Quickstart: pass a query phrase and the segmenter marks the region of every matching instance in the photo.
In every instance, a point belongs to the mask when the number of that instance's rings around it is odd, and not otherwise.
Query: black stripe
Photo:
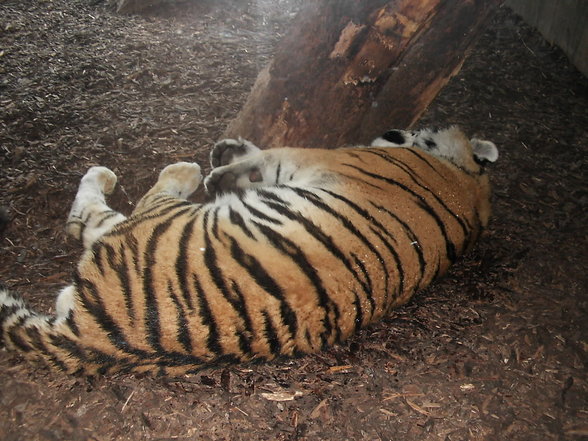
[[[305,194],[307,199],[312,202],[320,208],[328,212],[344,223],[345,227],[360,239],[364,244],[377,258],[381,265],[384,276],[384,305],[388,304],[389,286],[390,276],[386,262],[378,250],[349,220],[331,207],[319,199],[318,196],[308,191],[300,189],[294,191],[301,191]],[[343,196],[334,192],[324,189],[319,189],[334,198],[344,203],[361,217],[368,221],[369,224],[377,226],[390,240],[394,241],[394,238],[390,236],[385,227],[366,210]],[[376,232],[373,228],[370,228],[388,248],[392,247],[384,237]],[[398,260],[396,265],[399,266]]]
[[[84,206],[80,212],[80,218],[85,225],[87,225],[93,214],[93,210],[90,210],[90,206],[88,205],[89,206]]]
[[[380,180],[397,187],[409,194],[416,200],[416,204],[431,216],[431,217],[436,223],[444,239],[446,246],[446,254],[451,263],[454,263],[456,259],[456,251],[455,244],[449,239],[444,222],[440,218],[432,207],[427,202],[423,196],[417,193],[405,185],[391,178],[372,173],[366,170],[353,166],[353,168],[360,172],[377,180]]]
[[[278,337],[278,334],[271,320],[271,318],[267,311],[263,311],[264,323],[264,332],[265,336],[270,348],[270,352],[275,356],[279,354],[281,349],[281,344]]]
[[[321,243],[327,250],[343,264],[361,286],[370,303],[372,310],[370,314],[375,310],[375,302],[371,288],[359,275],[347,257],[334,242],[331,236],[328,235],[314,223],[302,215],[298,212],[294,212],[286,207],[267,201],[263,201],[266,205],[282,215],[302,225],[307,232],[315,239]],[[379,257],[381,262],[381,257],[372,245],[348,219],[318,199],[314,193],[295,187],[287,187],[309,202],[338,219],[349,232],[354,235]]]
[[[355,253],[352,252],[351,255],[355,263],[360,269],[364,276],[366,281],[365,284],[365,290],[371,293],[373,291],[373,287],[370,275],[364,264]],[[375,305],[372,305],[372,311],[374,306]]]
[[[51,335],[44,332],[42,333],[40,329],[35,326],[30,326],[24,325],[22,331],[27,334],[27,335],[31,341],[32,345],[35,350],[43,355],[49,363],[55,365],[59,370],[67,371],[67,367],[63,361],[59,359],[56,353],[48,349],[43,340],[43,333],[47,338]]]
[[[117,254],[113,247],[109,244],[105,243],[107,244],[102,244],[102,250],[104,250],[108,264],[108,266],[112,268],[116,266]]]
[[[404,269],[400,258],[393,244],[397,242],[385,226],[372,216],[370,212],[353,202],[351,200],[329,190],[321,189],[323,191],[342,202],[343,202],[350,208],[369,221],[371,225],[370,229],[380,240],[386,247],[394,259],[399,276],[399,286],[396,286],[397,294],[403,291],[404,287]],[[388,304],[389,290],[389,275],[387,267],[384,262],[383,266],[385,275],[385,293],[384,304]],[[368,247],[372,246],[371,242],[367,242]],[[379,258],[383,261],[381,255],[377,254]],[[374,205],[373,202],[369,201],[370,204]],[[373,226],[377,227],[377,231]]]
[[[102,251],[105,250],[104,246],[101,241],[97,241],[93,243],[91,248],[92,252],[92,259],[94,264],[103,277],[105,273],[105,266]]]
[[[132,291],[131,276],[131,270],[127,261],[127,256],[130,255],[131,261],[136,264],[135,271],[138,267],[138,245],[134,236],[125,240],[125,246],[122,248],[123,254],[120,258],[120,264],[116,266],[116,273],[121,285],[123,298],[124,297],[127,314],[133,326],[135,319],[135,313],[134,296]]]
[[[194,217],[185,225],[179,240],[178,247],[178,251],[175,263],[175,271],[181,293],[183,298],[189,309],[193,309],[193,304],[189,288],[190,283],[189,279],[190,273],[190,266],[188,260],[188,250],[192,248],[192,238],[194,230],[194,225],[198,218]]]
[[[365,148],[357,148],[359,149],[348,150],[344,150],[345,154],[363,163],[366,163],[365,159],[363,158],[361,154],[364,149]]]
[[[86,226],[79,216],[75,216],[74,215],[75,219],[70,218],[66,223],[66,227],[68,227],[73,224],[79,226],[80,230],[79,237],[75,238],[78,239],[83,240],[83,233],[86,227]]]
[[[383,191],[383,188],[367,181],[356,176],[352,176],[344,173],[338,173],[341,177],[345,178],[345,180],[358,182],[362,184],[363,185],[369,186]],[[344,163],[340,164],[346,166],[351,166],[351,164]]]
[[[287,201],[281,198],[281,197],[274,193],[263,189],[256,189],[255,191],[257,195],[266,200],[275,202],[282,205],[286,206],[290,206],[291,204]],[[283,186],[282,186],[277,187],[280,188],[287,188]]]
[[[381,265],[384,275],[385,295],[388,296],[389,274],[385,260],[377,249],[368,238],[358,230],[352,222],[346,217],[321,200],[317,195],[309,191],[299,188],[293,188],[291,189],[308,201],[337,219],[343,224],[346,229],[358,238],[374,254]],[[383,232],[389,236],[392,241],[393,239],[387,232],[386,228],[366,210],[343,196],[332,191],[320,188],[319,190],[324,192],[336,199],[344,203],[361,217],[369,222],[370,224],[375,225]],[[372,305],[374,305],[371,293],[368,297]]]
[[[246,319],[246,323],[247,335],[242,331],[238,330],[237,333],[239,344],[240,350],[245,354],[252,354],[251,342],[252,336],[253,328],[250,317],[246,309],[246,302],[244,296],[236,282],[233,280],[231,280],[231,288],[237,297],[240,301],[245,314]]]
[[[78,337],[80,336],[80,332],[78,327],[75,321],[75,315],[73,310],[70,310],[67,317],[65,322],[68,327],[74,335]]]
[[[430,207],[425,201],[420,200],[416,203],[424,210],[433,218],[440,229],[441,232],[446,244],[446,254],[450,262],[453,263],[457,260],[457,254],[455,244],[450,240],[444,223],[435,210]]]
[[[250,238],[255,240],[255,237],[251,231],[247,226],[241,214],[236,211],[231,207],[229,207],[229,219],[232,224],[238,226],[243,232],[246,236]]]
[[[276,185],[280,183],[281,165],[281,161],[279,161],[277,167],[276,172],[275,183]]]
[[[119,213],[113,210],[108,210],[101,213],[103,217],[100,220],[94,227],[95,228],[99,228],[109,219],[118,215]]]
[[[86,346],[83,348],[85,355],[86,359],[91,363],[100,364],[108,366],[114,366],[120,364],[128,363],[130,359],[127,357],[122,357],[118,358],[97,349]]]
[[[387,249],[393,258],[395,262],[398,273],[398,285],[395,286],[395,293],[393,293],[393,298],[399,296],[404,290],[404,286],[405,274],[403,266],[399,255],[395,248],[389,241],[385,239],[383,235],[374,228],[370,227],[371,231],[377,236]],[[389,303],[389,291],[388,286],[386,290],[384,303],[388,309],[392,303]],[[390,236],[387,231],[383,231],[390,239]]]
[[[228,238],[231,242],[231,255],[247,272],[260,287],[267,293],[278,300],[280,303],[280,317],[282,321],[288,327],[289,331],[293,338],[296,336],[297,328],[297,316],[286,300],[283,290],[279,285],[262,266],[260,262],[253,256],[244,252],[235,239],[227,235]]]
[[[159,367],[176,367],[180,366],[201,365],[207,362],[201,358],[190,354],[181,353],[177,352],[163,352],[165,353],[159,354],[154,358],[148,360],[147,364],[151,364],[155,365]]]
[[[19,332],[22,332],[24,322],[31,316],[29,315],[22,317],[18,318],[16,322],[11,325],[8,331],[8,337],[11,343],[15,346],[21,351],[25,353],[30,352],[33,348],[20,336]]]
[[[434,279],[438,278],[440,276],[441,268],[440,256],[437,256],[436,265],[434,275]]]
[[[175,366],[190,365],[200,365],[208,361],[199,357],[173,352],[160,351],[160,353],[154,354],[148,352],[130,345],[121,329],[110,315],[106,311],[97,289],[89,280],[82,279],[78,276],[76,282],[82,303],[91,315],[95,318],[97,323],[105,333],[108,338],[115,347],[120,350],[138,357],[137,361],[130,359],[118,357],[114,358],[118,366],[124,368],[125,363],[129,371],[138,366],[159,363],[163,365]],[[112,358],[108,355],[102,355],[97,350],[89,349],[97,354],[95,363],[100,364],[104,362],[112,364]],[[93,302],[90,297],[95,300]]]
[[[121,290],[125,303],[127,314],[133,322],[135,315],[133,297],[131,290],[130,275],[130,271],[124,255],[122,256],[115,251],[114,247],[107,243],[100,242],[96,242],[93,247],[93,261],[100,271],[101,275],[105,277],[105,271],[103,257],[105,254],[109,269],[113,269],[116,276],[120,282]],[[136,241],[133,245],[132,241],[127,240],[126,246],[121,248],[125,255],[128,250],[135,253],[132,254],[136,255]]]
[[[191,202],[166,193],[159,193],[151,196],[147,199],[140,201],[142,206],[137,213],[141,215],[147,215],[160,208],[164,207],[169,204],[175,207],[183,206],[188,205],[195,205]]]
[[[26,315],[20,317],[17,321],[21,322],[29,317],[33,316],[33,314],[26,306],[26,305],[22,299],[13,297],[13,296],[6,292],[7,298],[8,296],[8,301],[16,302],[18,303],[9,306],[5,304],[0,304],[0,343],[2,342],[2,338],[3,330],[6,325],[6,322],[19,312]],[[12,324],[11,327],[17,326],[16,324]]]
[[[177,340],[188,353],[191,353],[193,348],[189,330],[188,323],[184,309],[181,303],[176,295],[175,295],[171,281],[168,281],[168,286],[167,288],[168,294],[172,300],[176,308],[177,316]]]
[[[11,317],[18,311],[23,311],[28,316],[32,315],[31,311],[27,307],[24,301],[20,298],[16,298],[7,292],[5,290],[4,292],[7,297],[6,300],[12,303],[16,303],[9,306],[6,304],[0,304],[0,324],[2,324]],[[0,285],[0,291],[2,288]]]
[[[312,334],[310,332],[309,328],[306,328],[305,334],[304,336],[308,346],[314,349]],[[324,343],[320,343],[323,345],[324,345]]]
[[[253,332],[250,318],[247,313],[244,301],[239,295],[230,289],[227,285],[224,276],[218,263],[215,250],[208,232],[206,219],[209,212],[205,214],[204,233],[204,241],[205,245],[204,258],[205,266],[214,284],[224,297],[230,304],[233,308],[235,312],[242,320],[248,332],[252,334]],[[240,341],[242,340],[242,335],[236,334]],[[240,344],[244,344],[242,341]]]
[[[363,309],[361,305],[361,301],[357,293],[355,291],[353,292],[355,297],[353,304],[356,312],[354,321],[355,323],[354,332],[356,333],[361,329],[363,321]]]
[[[158,220],[177,209],[184,208],[186,212],[190,208],[198,208],[199,206],[187,201],[178,199],[171,196],[164,195],[159,203],[133,214],[123,222],[119,223],[115,227],[104,234],[103,237],[116,237],[134,231],[139,224],[149,220]]]
[[[74,341],[62,334],[51,334],[49,338],[51,345],[60,349],[68,352],[70,356],[78,360],[83,363],[87,361],[86,355],[83,349]]]
[[[419,266],[419,278],[418,282],[415,286],[419,287],[425,271],[426,263],[423,252],[418,239],[416,235],[409,225],[398,217],[398,216],[386,208],[380,205],[370,202],[377,210],[385,212],[389,216],[401,225],[407,236],[413,246],[418,258]]]
[[[155,227],[147,242],[144,257],[145,261],[143,271],[143,291],[145,298],[145,328],[147,332],[147,341],[156,353],[163,352],[163,348],[161,345],[161,333],[159,313],[159,306],[157,302],[157,295],[155,291],[153,271],[157,263],[157,258],[156,251],[160,241],[160,237],[171,227],[176,218],[183,216],[187,210],[187,208],[177,211],[174,215],[164,220]]]
[[[220,207],[215,207],[212,212],[213,221],[212,222],[212,227],[211,229],[214,237],[218,240],[220,240],[218,229],[219,223],[219,218],[218,214],[220,209]],[[205,221],[203,228],[206,228],[206,223]]]
[[[431,163],[427,157],[429,155],[421,150],[413,148],[407,148],[406,151],[417,157],[423,162],[440,177],[447,182],[447,178],[441,174],[436,166],[432,163]]]
[[[414,183],[434,198],[450,216],[458,222],[464,234],[464,246],[462,250],[467,248],[470,240],[469,235],[471,228],[471,226],[466,218],[461,217],[453,212],[440,197],[420,182],[420,178],[409,165],[398,159],[386,155],[381,152],[372,151],[370,150],[365,152],[374,154],[390,163],[391,163],[402,169],[411,179]]]
[[[336,340],[340,340],[340,330],[337,323],[340,313],[336,304],[331,300],[329,295],[324,287],[321,279],[315,269],[310,263],[302,250],[295,243],[264,224],[254,222],[257,227],[260,231],[267,239],[272,246],[292,259],[313,285],[317,294],[319,306],[323,309],[324,313],[323,320],[324,330],[320,335],[323,347],[327,345],[329,337],[335,334]],[[332,323],[330,317],[331,313],[333,316]]]
[[[395,157],[388,155],[386,151],[370,150],[366,150],[365,152],[376,156],[396,166],[409,175],[413,182],[414,182],[422,188],[426,188],[422,184],[417,181],[420,179],[419,175],[415,173],[411,166],[410,166],[401,160]]]
[[[124,333],[107,311],[103,303],[97,288],[93,283],[86,279],[82,279],[77,273],[75,276],[75,283],[79,297],[84,307],[93,318],[114,346],[120,350],[144,358],[148,356],[148,353],[133,347],[127,341]]]
[[[218,326],[213,315],[209,304],[200,282],[196,274],[192,274],[192,280],[195,291],[199,309],[199,315],[203,323],[209,330],[206,342],[206,346],[209,352],[218,355],[223,354],[223,349],[220,344]]]
[[[279,220],[271,217],[243,201],[242,202],[243,206],[255,217],[262,220],[269,222],[276,225],[282,225],[282,222]]]

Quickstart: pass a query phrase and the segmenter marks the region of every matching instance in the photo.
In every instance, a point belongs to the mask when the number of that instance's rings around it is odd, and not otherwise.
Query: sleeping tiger
[[[85,249],[70,284],[57,296],[55,316],[42,315],[29,309],[22,300],[0,289],[0,344],[69,373],[149,372],[176,377],[218,363],[264,360],[315,352],[343,340],[408,301],[417,290],[425,287],[471,246],[487,224],[490,212],[489,183],[483,164],[497,160],[498,152],[493,142],[469,139],[456,127],[443,130],[389,131],[368,147],[355,147],[332,150],[287,148],[261,150],[248,141],[227,139],[217,143],[210,154],[212,170],[203,183],[215,200],[199,205],[185,200],[201,183],[200,166],[183,162],[167,166],[128,218],[108,207],[104,200],[116,184],[116,175],[105,167],[91,167],[82,179],[66,225],[67,233],[82,241]]]

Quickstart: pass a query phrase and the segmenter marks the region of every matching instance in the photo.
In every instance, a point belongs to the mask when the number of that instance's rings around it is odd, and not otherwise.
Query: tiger
[[[165,166],[153,187],[141,198],[128,218],[105,204],[118,179],[107,167],[91,166],[81,181],[66,223],[66,233],[83,243],[84,250],[69,285],[57,295],[54,316],[32,311],[22,298],[4,288],[0,290],[0,345],[69,374],[101,375],[119,372],[177,377],[220,365],[263,361],[314,353],[341,342],[390,313],[445,272],[458,257],[470,249],[488,224],[490,213],[490,187],[486,164],[497,161],[498,151],[493,142],[468,137],[456,126],[440,130],[390,130],[369,145],[329,149],[285,148],[261,149],[243,138],[219,141],[210,152],[211,171],[203,182],[210,199],[200,204],[187,199],[199,186],[203,178],[198,163],[181,162]]]

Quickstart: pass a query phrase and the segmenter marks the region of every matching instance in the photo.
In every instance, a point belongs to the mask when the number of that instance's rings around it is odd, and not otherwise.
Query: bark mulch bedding
[[[491,228],[474,252],[458,263],[447,276],[379,324],[327,352],[298,359],[206,370],[178,381],[128,375],[88,378],[70,377],[22,362],[16,354],[0,351],[0,440],[19,440],[449,440],[588,440],[588,299],[588,227],[588,80],[572,67],[559,49],[551,46],[505,7],[501,9],[458,75],[445,88],[419,124],[442,126],[457,122],[472,135],[491,139],[499,146],[501,157],[492,169],[495,209]],[[67,284],[81,248],[63,235],[63,224],[80,178],[90,165],[102,164],[116,171],[120,185],[111,200],[113,206],[127,213],[164,165],[180,160],[194,160],[206,165],[208,151],[243,103],[258,71],[264,66],[300,2],[292,0],[246,2],[202,0],[145,17],[117,17],[104,2],[88,0],[7,0],[0,2],[0,203],[11,221],[0,237],[0,281],[42,311],[51,311],[57,290]]]

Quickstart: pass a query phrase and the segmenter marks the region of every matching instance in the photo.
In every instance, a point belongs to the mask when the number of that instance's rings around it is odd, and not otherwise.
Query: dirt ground
[[[461,71],[443,91],[419,124],[442,126],[458,122],[469,134],[494,140],[502,155],[492,170],[495,208],[492,226],[475,251],[457,264],[448,275],[380,324],[362,332],[346,344],[317,355],[265,364],[225,367],[174,380],[127,375],[78,379],[25,363],[16,355],[0,350],[0,440],[439,440],[450,441],[483,440],[588,440],[588,266],[588,80],[570,65],[565,56],[505,8],[500,10]],[[0,206],[7,207],[11,222],[0,236],[0,281],[42,311],[52,311],[55,293],[68,282],[81,249],[64,235],[63,224],[80,178],[89,165],[102,164],[116,171],[120,184],[111,204],[127,213],[164,165],[180,160],[196,160],[205,165],[208,150],[242,105],[259,69],[266,63],[297,6],[296,0],[204,1],[154,17],[117,17],[99,0],[3,0],[0,6]]]

